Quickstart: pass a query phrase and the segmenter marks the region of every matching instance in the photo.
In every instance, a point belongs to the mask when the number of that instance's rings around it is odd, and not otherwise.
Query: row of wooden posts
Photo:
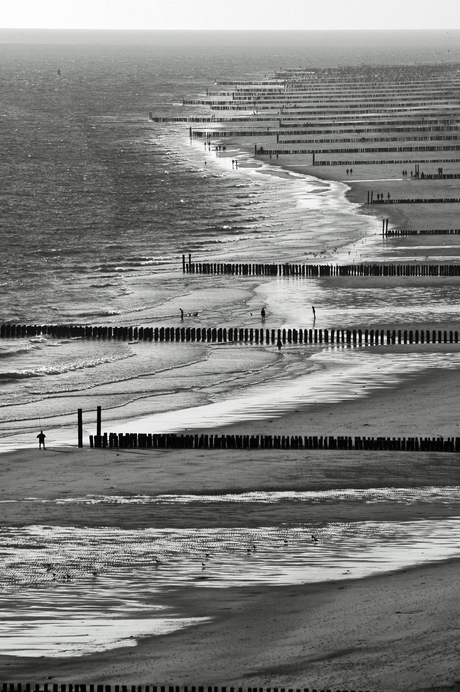
[[[442,203],[446,204],[451,203],[460,203],[460,198],[455,197],[455,198],[450,197],[448,198],[404,198],[394,199],[392,198],[374,199],[368,203],[373,204],[427,204]]]
[[[328,344],[342,346],[378,345],[382,346],[416,344],[450,344],[459,342],[459,332],[451,330],[365,329],[344,329],[286,328],[280,329],[237,327],[150,327],[126,326],[122,327],[79,325],[1,325],[0,338],[21,338],[39,336],[47,336],[60,339],[68,338],[104,339],[121,341],[180,342],[261,344],[276,345],[280,348],[287,344]]]
[[[221,274],[245,276],[290,276],[311,278],[346,277],[451,277],[460,276],[460,264],[427,264],[423,263],[411,264],[356,264],[344,265],[334,264],[248,263],[192,262],[190,255],[187,262],[184,254],[183,259],[183,273],[216,275]],[[386,224],[382,232],[388,228]]]
[[[388,225],[383,230],[384,235],[388,237],[393,237],[421,235],[460,235],[460,229],[422,229],[418,230],[412,229],[392,229],[388,230]]]
[[[426,164],[432,164],[439,163],[443,164],[448,163],[456,163],[460,162],[460,158],[450,158],[445,157],[437,159],[419,159],[415,160],[410,158],[404,159],[383,159],[367,160],[363,159],[359,160],[355,159],[341,160],[314,160],[312,165],[321,166],[335,166],[346,167],[364,165],[370,166],[371,165],[415,165],[423,163]],[[285,153],[280,150],[274,150],[270,151],[265,151],[264,154],[280,154]],[[416,202],[418,200],[412,200],[412,202]]]
[[[353,690],[342,690],[319,688],[271,688],[249,687],[245,688],[239,687],[199,686],[145,685],[124,685],[69,683],[70,684],[47,683],[1,683],[1,692],[356,692]]]
[[[129,433],[123,434],[114,432],[89,436],[90,447],[100,449],[104,448],[113,449],[127,448],[160,449],[240,449],[263,450],[271,449],[286,450],[349,450],[439,452],[460,453],[460,438],[444,438],[440,437],[428,438],[415,437],[401,438],[346,436],[304,436],[252,435],[175,434]]]

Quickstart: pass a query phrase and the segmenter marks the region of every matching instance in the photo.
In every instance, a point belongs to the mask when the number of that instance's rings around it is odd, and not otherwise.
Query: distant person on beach
[[[281,349],[282,345],[281,338],[278,338],[277,345],[279,352]]]
[[[316,311],[314,306],[312,306],[313,318],[315,321],[316,317]]]
[[[182,308],[180,308],[181,318],[182,321],[184,318],[184,312]]]
[[[262,320],[264,320],[266,316],[266,313],[265,308],[262,308],[261,310],[261,314]]]
[[[46,436],[43,432],[42,429],[39,434],[37,436],[39,445],[39,449],[41,449],[43,444],[43,448],[45,451],[45,440]]]

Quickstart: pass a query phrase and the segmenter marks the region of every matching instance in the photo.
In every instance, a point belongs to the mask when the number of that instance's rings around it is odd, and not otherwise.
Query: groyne
[[[419,229],[421,230],[413,229],[384,229],[383,234],[387,237],[398,237],[402,236],[423,235],[460,235],[460,229]]]
[[[353,690],[334,689],[316,688],[270,688],[248,687],[191,686],[163,685],[137,685],[133,684],[127,685],[96,684],[72,683],[64,684],[52,683],[1,683],[1,692],[356,692]]]
[[[435,452],[460,453],[460,438],[456,437],[442,438],[443,437],[427,438],[416,437],[400,438],[348,436],[312,436],[250,435],[174,434],[130,433],[123,434],[111,432],[100,435],[89,435],[90,448],[107,448],[196,449],[232,449],[265,450],[269,449],[288,450],[321,450],[380,451]]]
[[[460,202],[460,198],[454,197],[440,198],[395,198],[373,199],[368,202],[370,204],[436,204],[450,204],[454,203],[456,204]]]
[[[182,121],[190,123],[190,139],[231,141],[241,138],[252,140],[255,156],[264,158],[302,156],[306,166],[337,167],[379,166],[383,165],[454,164],[458,162],[459,145],[457,139],[459,107],[458,94],[459,77],[457,64],[436,65],[410,66],[405,65],[375,66],[371,70],[366,66],[343,66],[329,69],[315,67],[282,69],[266,75],[263,79],[235,81],[219,81],[201,97],[183,101],[183,105],[206,106],[210,116],[198,114]],[[150,112],[150,121],[161,122],[167,119]],[[458,173],[450,169],[446,173],[453,179]],[[427,70],[433,70],[433,79],[426,79]],[[436,174],[431,170],[428,175],[435,180]]]
[[[133,342],[143,341],[180,343],[193,342],[224,344],[228,343],[277,345],[279,348],[287,344],[303,345],[318,344],[345,346],[383,346],[417,344],[459,344],[459,332],[451,330],[395,329],[340,329],[290,328],[238,327],[216,327],[130,326],[61,325],[21,325],[7,324],[0,327],[0,338],[31,338],[41,336],[62,339],[72,338],[103,339]]]
[[[350,264],[346,265],[332,264],[252,263],[228,263],[192,262],[190,254],[187,262],[183,255],[183,273],[200,274],[225,274],[245,276],[290,276],[311,278],[320,277],[443,277],[453,277],[460,276],[460,264],[426,264],[421,262],[414,264],[384,264],[380,263],[366,264]]]

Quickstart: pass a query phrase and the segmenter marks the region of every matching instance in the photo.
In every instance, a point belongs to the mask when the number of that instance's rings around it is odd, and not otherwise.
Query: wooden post
[[[81,448],[83,447],[83,422],[82,409],[78,409],[78,447]]]
[[[97,406],[97,422],[96,420],[97,425],[96,434],[97,436],[101,436],[101,406]]]

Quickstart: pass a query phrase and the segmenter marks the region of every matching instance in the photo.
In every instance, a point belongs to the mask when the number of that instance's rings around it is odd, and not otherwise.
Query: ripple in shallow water
[[[440,502],[445,503],[458,502],[460,498],[460,486],[449,486],[443,487],[428,486],[419,488],[398,488],[334,489],[319,491],[255,491],[239,493],[199,494],[170,494],[123,496],[101,495],[88,495],[80,497],[49,499],[44,499],[31,497],[18,500],[0,500],[0,504],[5,503],[37,503],[62,505],[71,504],[98,505],[96,504],[126,505],[175,504],[250,503],[275,504],[285,502],[292,502],[312,504],[328,504],[338,502],[364,502],[369,504],[383,502],[393,502],[405,504]]]
[[[304,524],[293,526],[247,528],[135,530],[127,531],[115,528],[85,528],[37,526],[0,529],[3,562],[0,571],[2,606],[0,613],[0,642],[3,650],[16,655],[78,655],[115,646],[133,645],[136,637],[151,635],[199,622],[159,606],[161,592],[175,587],[182,588],[245,586],[250,584],[285,585],[362,577],[425,562],[437,561],[460,556],[460,518],[439,521],[330,523],[322,525]]]

